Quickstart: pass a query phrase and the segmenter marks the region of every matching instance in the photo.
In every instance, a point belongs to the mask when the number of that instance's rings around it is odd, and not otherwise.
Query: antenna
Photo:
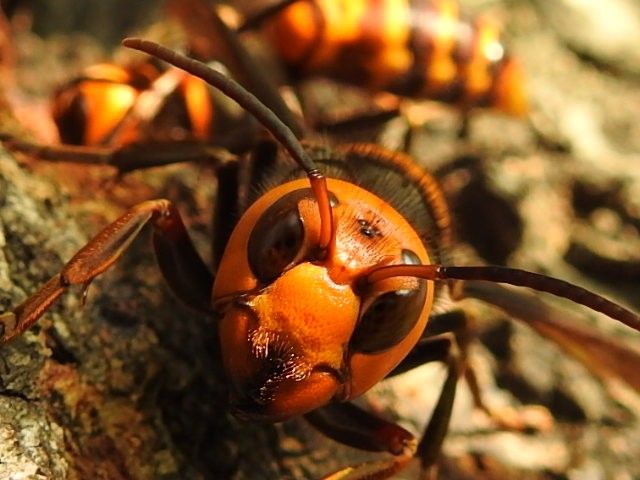
[[[372,268],[362,279],[364,287],[387,278],[399,276],[415,277],[430,280],[477,280],[521,286],[552,294],[572,301],[604,314],[640,332],[640,316],[633,312],[591,291],[568,282],[545,275],[507,267],[495,266],[459,266],[425,265],[391,265]]]
[[[231,78],[213,69],[204,63],[188,57],[154,42],[136,38],[127,38],[121,43],[126,47],[143,52],[162,60],[203,80],[236,102],[244,109],[251,114],[266,128],[307,174],[318,205],[321,223],[321,228],[319,246],[321,252],[326,252],[333,238],[333,216],[325,177],[318,169],[297,138],[286,124],[280,120],[276,114],[262,103],[259,99]]]

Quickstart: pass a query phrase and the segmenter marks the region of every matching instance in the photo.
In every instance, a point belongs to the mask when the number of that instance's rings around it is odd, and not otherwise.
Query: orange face
[[[320,257],[318,250],[320,223],[317,204],[306,179],[289,182],[271,190],[253,204],[240,220],[231,236],[217,275],[213,291],[214,304],[221,315],[220,332],[224,365],[232,385],[232,403],[237,413],[272,421],[279,421],[308,412],[333,400],[347,400],[362,394],[392,370],[416,343],[425,327],[433,296],[433,284],[413,277],[395,277],[364,287],[362,278],[372,267],[384,264],[429,264],[429,258],[423,243],[408,222],[382,199],[350,183],[334,179],[327,180],[333,203],[334,244]]]

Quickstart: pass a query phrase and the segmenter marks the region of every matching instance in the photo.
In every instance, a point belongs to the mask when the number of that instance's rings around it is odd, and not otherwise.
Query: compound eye
[[[270,283],[283,273],[298,257],[304,242],[304,226],[298,208],[299,201],[312,195],[311,189],[301,189],[286,194],[267,209],[255,225],[248,242],[248,260],[250,268],[258,280],[264,284]]]
[[[415,289],[407,289],[390,291],[380,294],[361,314],[359,322],[351,338],[350,345],[351,350],[363,353],[370,354],[381,352],[393,347],[405,338],[417,323],[423,308],[426,296],[426,282],[422,280],[417,280],[418,284]],[[405,249],[402,253],[402,258],[405,264],[421,264],[419,258],[412,252]]]

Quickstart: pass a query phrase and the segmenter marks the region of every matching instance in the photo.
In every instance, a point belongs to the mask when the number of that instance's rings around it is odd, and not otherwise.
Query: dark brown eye
[[[299,202],[304,198],[312,197],[311,189],[302,189],[288,193],[268,208],[255,225],[248,242],[248,256],[249,266],[258,280],[263,283],[269,283],[277,278],[296,258],[302,246],[304,238],[304,229],[298,208]]]
[[[423,307],[426,295],[426,281],[420,280],[417,289],[397,290],[384,293],[377,297],[362,313],[358,324],[351,338],[350,345],[352,351],[370,354],[385,351],[400,342],[410,332],[417,322]],[[402,253],[403,262],[407,264],[421,264],[419,258],[412,252],[405,249]]]

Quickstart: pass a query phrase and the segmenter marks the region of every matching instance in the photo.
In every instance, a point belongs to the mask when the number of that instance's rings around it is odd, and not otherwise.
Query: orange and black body
[[[142,141],[208,140],[212,138],[214,127],[214,112],[212,92],[204,82],[184,74],[176,69],[163,69],[151,61],[124,66],[108,63],[97,64],[86,68],[82,75],[59,88],[53,99],[52,113],[62,142],[67,144],[93,146],[120,146]],[[144,105],[141,101],[144,95],[157,97]]]
[[[438,100],[457,105],[464,109],[489,106],[513,115],[523,115],[527,107],[520,65],[505,52],[497,26],[488,17],[465,21],[461,19],[457,2],[452,0],[299,0],[265,20],[264,30],[274,48],[293,74],[299,76],[322,75],[376,91],[387,91],[403,96]]]
[[[53,98],[52,115],[59,132],[60,140],[64,143],[76,145],[101,145],[108,143],[109,137],[132,107],[140,92],[148,88],[158,73],[152,66],[149,72],[129,70],[113,64],[104,63],[88,67],[81,76],[70,81],[56,91]]]

